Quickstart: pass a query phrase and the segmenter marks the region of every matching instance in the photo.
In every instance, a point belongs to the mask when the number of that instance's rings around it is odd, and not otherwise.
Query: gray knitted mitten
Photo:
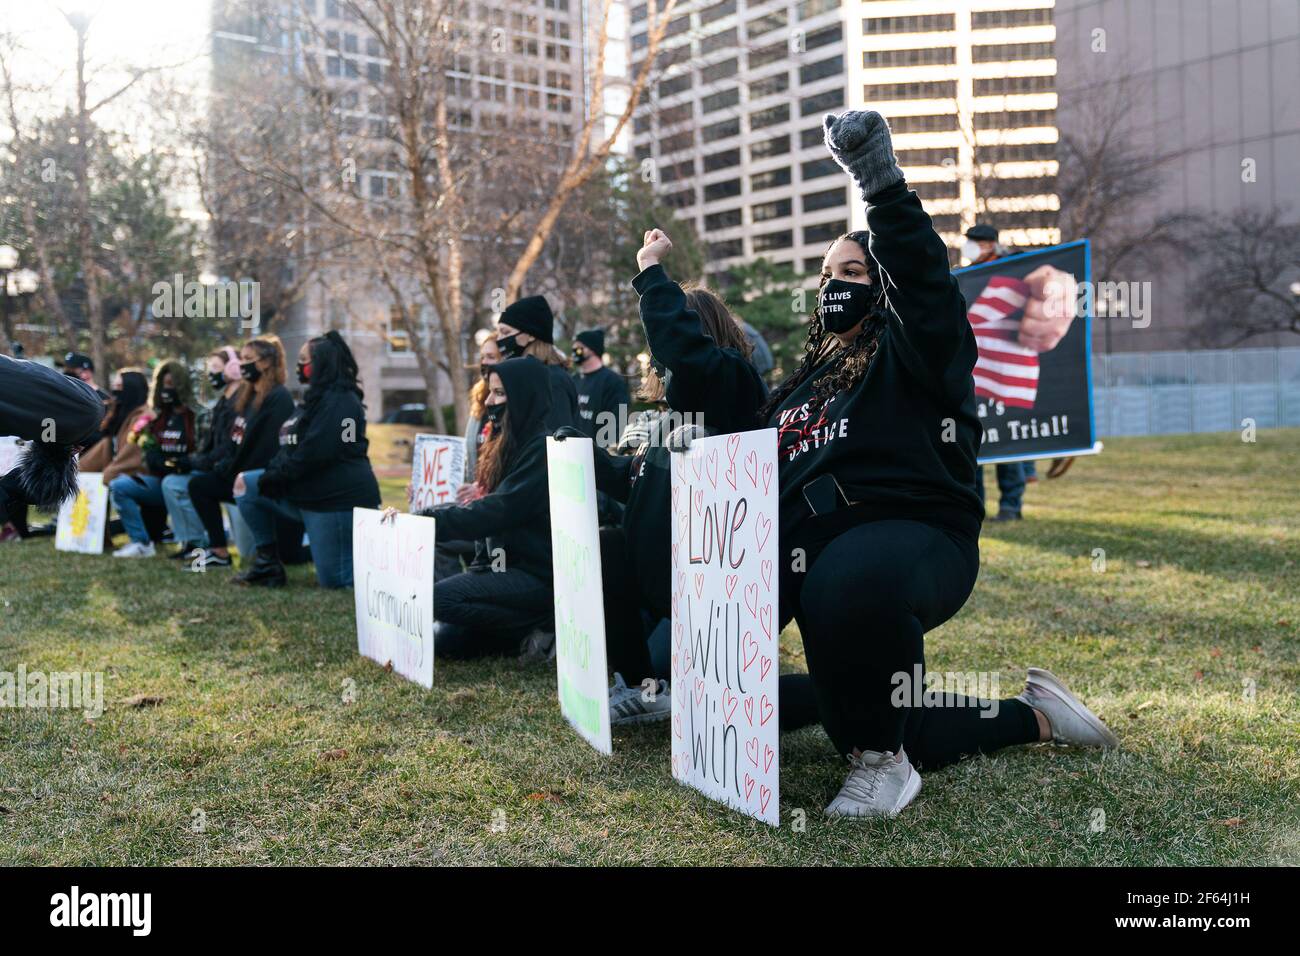
[[[828,113],[824,118],[825,142],[837,163],[853,176],[860,188],[864,199],[868,199],[883,189],[903,180],[904,176],[894,157],[889,126],[885,118],[875,111],[849,111],[838,117]]]

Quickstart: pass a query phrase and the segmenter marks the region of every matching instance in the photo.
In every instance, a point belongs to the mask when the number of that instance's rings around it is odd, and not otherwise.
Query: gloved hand
[[[864,199],[868,200],[882,190],[904,180],[904,175],[895,158],[888,123],[877,111],[849,111],[837,117],[828,113],[824,118],[825,142],[836,162],[853,176],[861,190]]]

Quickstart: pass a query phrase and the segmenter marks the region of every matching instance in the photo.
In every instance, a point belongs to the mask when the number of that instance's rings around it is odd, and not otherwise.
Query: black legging
[[[221,510],[222,502],[233,503],[233,482],[213,473],[199,473],[190,480],[188,487],[191,502],[205,529],[210,548],[225,548],[226,540]]]
[[[622,527],[607,527],[599,531],[602,578],[602,592],[605,620],[607,662],[610,670],[621,675],[629,686],[638,686],[646,677],[670,679],[670,674],[655,672],[649,651],[638,586],[629,558],[626,533]]]
[[[896,674],[914,675],[914,667],[924,668],[924,633],[944,623],[962,607],[974,586],[979,564],[978,543],[965,535],[913,520],[880,520],[855,525],[822,544],[807,541],[807,574],[788,571],[781,582],[791,600],[784,613],[798,620],[810,674],[783,676],[780,688],[783,731],[819,719],[840,754],[854,750],[905,751],[918,768],[932,770],[971,755],[1038,740],[1038,726],[1031,708],[1015,699],[999,700],[995,716],[988,703],[946,694],[942,706],[915,706],[909,694],[900,706],[895,704]]]
[[[482,568],[454,575],[434,583],[434,613],[437,624],[434,635],[434,650],[437,657],[468,659],[482,656],[518,653],[521,640],[535,628],[552,629],[554,601],[552,582],[519,568],[496,571]]]

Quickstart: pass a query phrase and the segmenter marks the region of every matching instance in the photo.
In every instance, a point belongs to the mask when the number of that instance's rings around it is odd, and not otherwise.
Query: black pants
[[[638,686],[646,677],[670,679],[670,674],[656,672],[651,660],[638,584],[629,559],[626,533],[621,526],[600,529],[600,542],[603,602],[605,619],[607,663],[611,671],[620,674],[629,686]]]
[[[197,474],[191,479],[188,488],[191,502],[204,527],[211,548],[225,548],[226,543],[221,507],[222,502],[233,503],[233,482],[215,474],[205,472]]]
[[[915,520],[883,520],[858,524],[827,540],[809,542],[805,575],[789,572],[781,582],[792,598],[784,611],[799,622],[808,665],[809,675],[788,675],[781,680],[780,695],[783,731],[819,719],[837,750],[845,755],[854,749],[897,752],[902,746],[916,767],[932,770],[965,757],[1039,739],[1032,708],[1014,699],[998,701],[995,715],[990,703],[949,694],[933,702],[940,706],[916,706],[914,694],[898,694],[900,674],[915,684],[916,667],[924,671],[924,633],[944,623],[962,607],[974,587],[979,565],[978,544],[969,537]]]
[[[493,571],[484,569],[480,571],[468,571],[434,582],[435,650],[436,656],[465,659],[490,655],[518,653],[521,639],[536,627],[551,627],[554,600],[551,582],[526,571],[515,569]]]

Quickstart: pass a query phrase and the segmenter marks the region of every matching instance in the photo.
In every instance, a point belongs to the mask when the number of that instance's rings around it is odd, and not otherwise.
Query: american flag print
[[[973,328],[978,348],[978,359],[973,373],[976,395],[1001,401],[1007,406],[1032,409],[1035,403],[1039,376],[1039,365],[1037,353],[1017,343],[1021,316],[1029,296],[1029,286],[1022,280],[1005,276],[993,276],[968,311],[968,318]]]

